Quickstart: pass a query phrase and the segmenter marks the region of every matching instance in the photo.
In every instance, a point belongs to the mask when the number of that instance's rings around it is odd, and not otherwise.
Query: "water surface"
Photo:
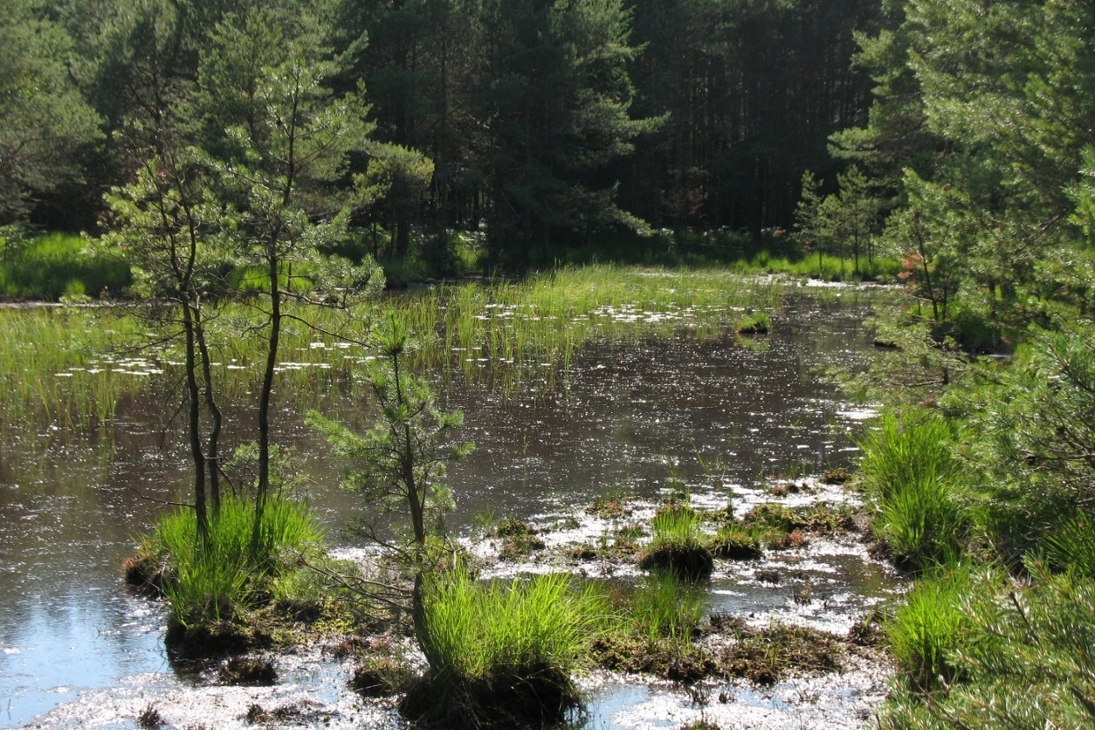
[[[506,393],[483,384],[466,386],[457,375],[441,393],[444,407],[464,409],[466,427],[460,437],[476,442],[476,452],[449,472],[458,507],[450,524],[465,534],[478,516],[539,518],[576,511],[608,492],[655,500],[670,482],[686,485],[698,502],[721,503],[758,492],[766,480],[847,466],[855,449],[850,436],[863,414],[817,376],[817,367],[858,367],[871,340],[861,323],[873,294],[849,290],[834,297],[791,296],[768,337],[744,342],[726,328],[700,337],[688,326],[669,336],[596,341],[576,353],[569,372],[558,375],[552,388],[533,381]],[[297,663],[274,690],[196,687],[193,678],[176,675],[162,648],[163,612],[155,602],[127,594],[120,581],[120,562],[133,551],[133,538],[148,529],[171,501],[186,501],[188,460],[177,422],[164,417],[159,396],[119,403],[117,421],[107,430],[76,434],[52,425],[9,433],[0,447],[0,728],[35,722],[50,726],[132,727],[137,707],[155,698],[180,697],[179,706],[223,701],[241,691],[268,704],[308,697],[322,705],[307,722],[319,727],[382,722],[344,690],[345,669],[336,663]],[[347,544],[339,529],[365,509],[356,497],[337,489],[339,466],[328,462],[324,441],[305,427],[299,414],[289,409],[277,413],[279,439],[299,453],[313,503],[329,527],[334,544]],[[843,600],[849,616],[871,586],[882,580],[858,557],[818,555],[809,566],[783,566],[820,585],[819,617]],[[787,610],[792,587],[762,587],[745,568],[715,576],[712,597],[714,607],[765,615]],[[639,705],[648,690],[627,687],[606,695],[608,704]],[[237,715],[212,715],[213,727],[228,727],[243,722]],[[361,419],[360,404],[342,403],[339,417]],[[230,414],[237,423],[252,418],[246,404],[234,404]]]

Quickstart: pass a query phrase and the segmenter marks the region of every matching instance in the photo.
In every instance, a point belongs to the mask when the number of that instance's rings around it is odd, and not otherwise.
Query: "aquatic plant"
[[[706,591],[671,571],[655,571],[644,578],[632,595],[627,613],[631,616],[632,630],[653,643],[665,638],[675,642],[689,643],[705,612],[707,603]]]
[[[714,556],[725,559],[736,560],[750,560],[760,558],[763,554],[763,545],[755,530],[738,523],[731,523],[720,527],[714,536],[710,540],[710,548]]]
[[[419,639],[428,663],[428,672],[410,687],[401,708],[408,717],[426,726],[460,728],[545,726],[561,721],[567,711],[577,705],[580,697],[571,675],[579,668],[592,640],[604,630],[609,614],[604,595],[591,584],[579,589],[567,574],[540,575],[524,580],[477,583],[462,566],[432,579],[425,595],[425,632]]]
[[[686,578],[695,579],[709,577],[713,569],[713,557],[701,528],[703,518],[689,504],[670,504],[660,507],[651,523],[653,537],[650,545],[644,550],[639,562],[640,567],[647,570],[668,570]]]
[[[755,312],[749,311],[737,320],[735,329],[738,334],[764,334],[768,333],[770,325],[769,315],[765,312]]]
[[[534,528],[524,521],[516,519],[509,519],[498,524],[488,531],[487,536],[500,539],[502,544],[499,553],[499,559],[504,560],[517,560],[527,557],[534,551],[545,549],[545,542]]]
[[[196,528],[196,515],[192,509],[182,508],[163,517],[157,526],[150,544],[154,554],[163,556],[168,566],[162,587],[168,600],[173,624],[185,631],[211,624],[231,621],[269,595],[270,581],[293,571],[298,556],[317,550],[322,542],[323,534],[306,504],[288,499],[273,499],[268,502],[261,524],[259,552],[250,550],[255,507],[248,501],[229,498],[223,501],[219,515],[210,520],[208,536],[202,542]]]

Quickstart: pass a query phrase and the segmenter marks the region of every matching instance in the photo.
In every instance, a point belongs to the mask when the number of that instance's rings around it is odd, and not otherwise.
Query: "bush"
[[[944,654],[948,670],[963,680],[926,697],[914,691],[899,691],[889,700],[880,717],[880,728],[897,730],[955,728],[966,730],[994,730],[1001,727],[1026,729],[1091,727],[1095,719],[1095,656],[1090,649],[1095,643],[1095,581],[1074,572],[1054,575],[1043,565],[1029,559],[1025,565],[1032,581],[1022,587],[998,574],[986,573],[963,590],[958,609],[962,617],[960,638],[948,641]]]
[[[579,694],[570,676],[580,664],[594,638],[604,629],[608,615],[607,602],[592,586],[578,591],[566,574],[540,575],[527,580],[476,583],[462,566],[433,580],[424,594],[424,630],[419,639],[430,669],[408,690],[402,709],[409,718],[430,727],[511,727],[540,726],[561,721],[568,710],[578,705]]]

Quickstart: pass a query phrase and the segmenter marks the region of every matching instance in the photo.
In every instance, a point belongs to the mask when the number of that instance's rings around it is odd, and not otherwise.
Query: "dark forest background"
[[[1,172],[3,223],[26,221],[49,230],[96,232],[110,225],[103,193],[130,182],[156,128],[185,129],[186,143],[206,146],[218,127],[240,121],[193,102],[207,85],[218,36],[227,25],[243,27],[243,43],[255,43],[252,63],[265,63],[259,44],[300,45],[303,56],[331,64],[324,81],[331,103],[349,92],[361,93],[373,128],[340,177],[344,188],[365,174],[376,193],[354,210],[355,224],[372,233],[383,259],[422,256],[444,270],[453,231],[481,231],[491,266],[540,262],[606,237],[626,245],[651,229],[740,231],[733,241],[759,242],[761,231],[791,228],[805,170],[832,184],[841,164],[827,150],[834,131],[867,124],[873,81],[854,61],[858,34],[876,35],[887,23],[876,0],[558,0],[267,0],[258,3],[223,0],[11,0],[0,23]],[[276,36],[261,34],[255,15],[281,26]]]

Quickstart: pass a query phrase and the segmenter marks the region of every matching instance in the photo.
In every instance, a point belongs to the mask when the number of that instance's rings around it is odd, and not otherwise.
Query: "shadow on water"
[[[849,434],[855,419],[837,391],[817,378],[817,366],[856,366],[871,341],[861,323],[870,306],[869,293],[849,292],[839,297],[790,296],[767,341],[746,344],[727,330],[700,337],[687,328],[670,337],[594,343],[575,353],[568,375],[558,377],[553,390],[535,382],[503,394],[482,385],[447,388],[441,395],[443,407],[464,409],[466,427],[460,438],[477,442],[476,452],[449,473],[458,508],[450,523],[465,534],[478,514],[524,518],[579,509],[612,489],[654,500],[671,477],[687,485],[696,497],[725,502],[731,493],[754,490],[769,476],[817,473],[824,468],[848,466],[853,451]],[[5,434],[0,447],[0,727],[17,726],[68,702],[70,727],[99,697],[94,690],[160,693],[185,692],[190,682],[172,672],[162,645],[163,613],[155,603],[123,594],[119,564],[133,550],[133,537],[147,530],[167,507],[154,500],[183,501],[187,493],[186,454],[178,423],[164,421],[159,400],[139,399],[119,404],[118,419],[108,432],[64,436],[53,429]],[[757,581],[755,565],[714,577],[712,608],[777,614],[787,606],[797,575],[808,576],[820,601],[870,602],[875,580],[857,559],[819,553],[774,567],[787,571],[788,583],[774,591]],[[296,450],[312,485],[309,496],[337,542],[340,528],[364,509],[354,496],[338,491],[339,467],[328,462],[324,440],[306,428],[298,413],[280,412],[278,440]],[[345,694],[337,669],[302,666],[281,681],[299,690],[331,685],[324,696]],[[624,707],[643,702],[647,688],[614,689],[610,705]],[[360,418],[358,404],[346,403],[339,417]],[[235,421],[250,422],[250,411],[236,404]]]

